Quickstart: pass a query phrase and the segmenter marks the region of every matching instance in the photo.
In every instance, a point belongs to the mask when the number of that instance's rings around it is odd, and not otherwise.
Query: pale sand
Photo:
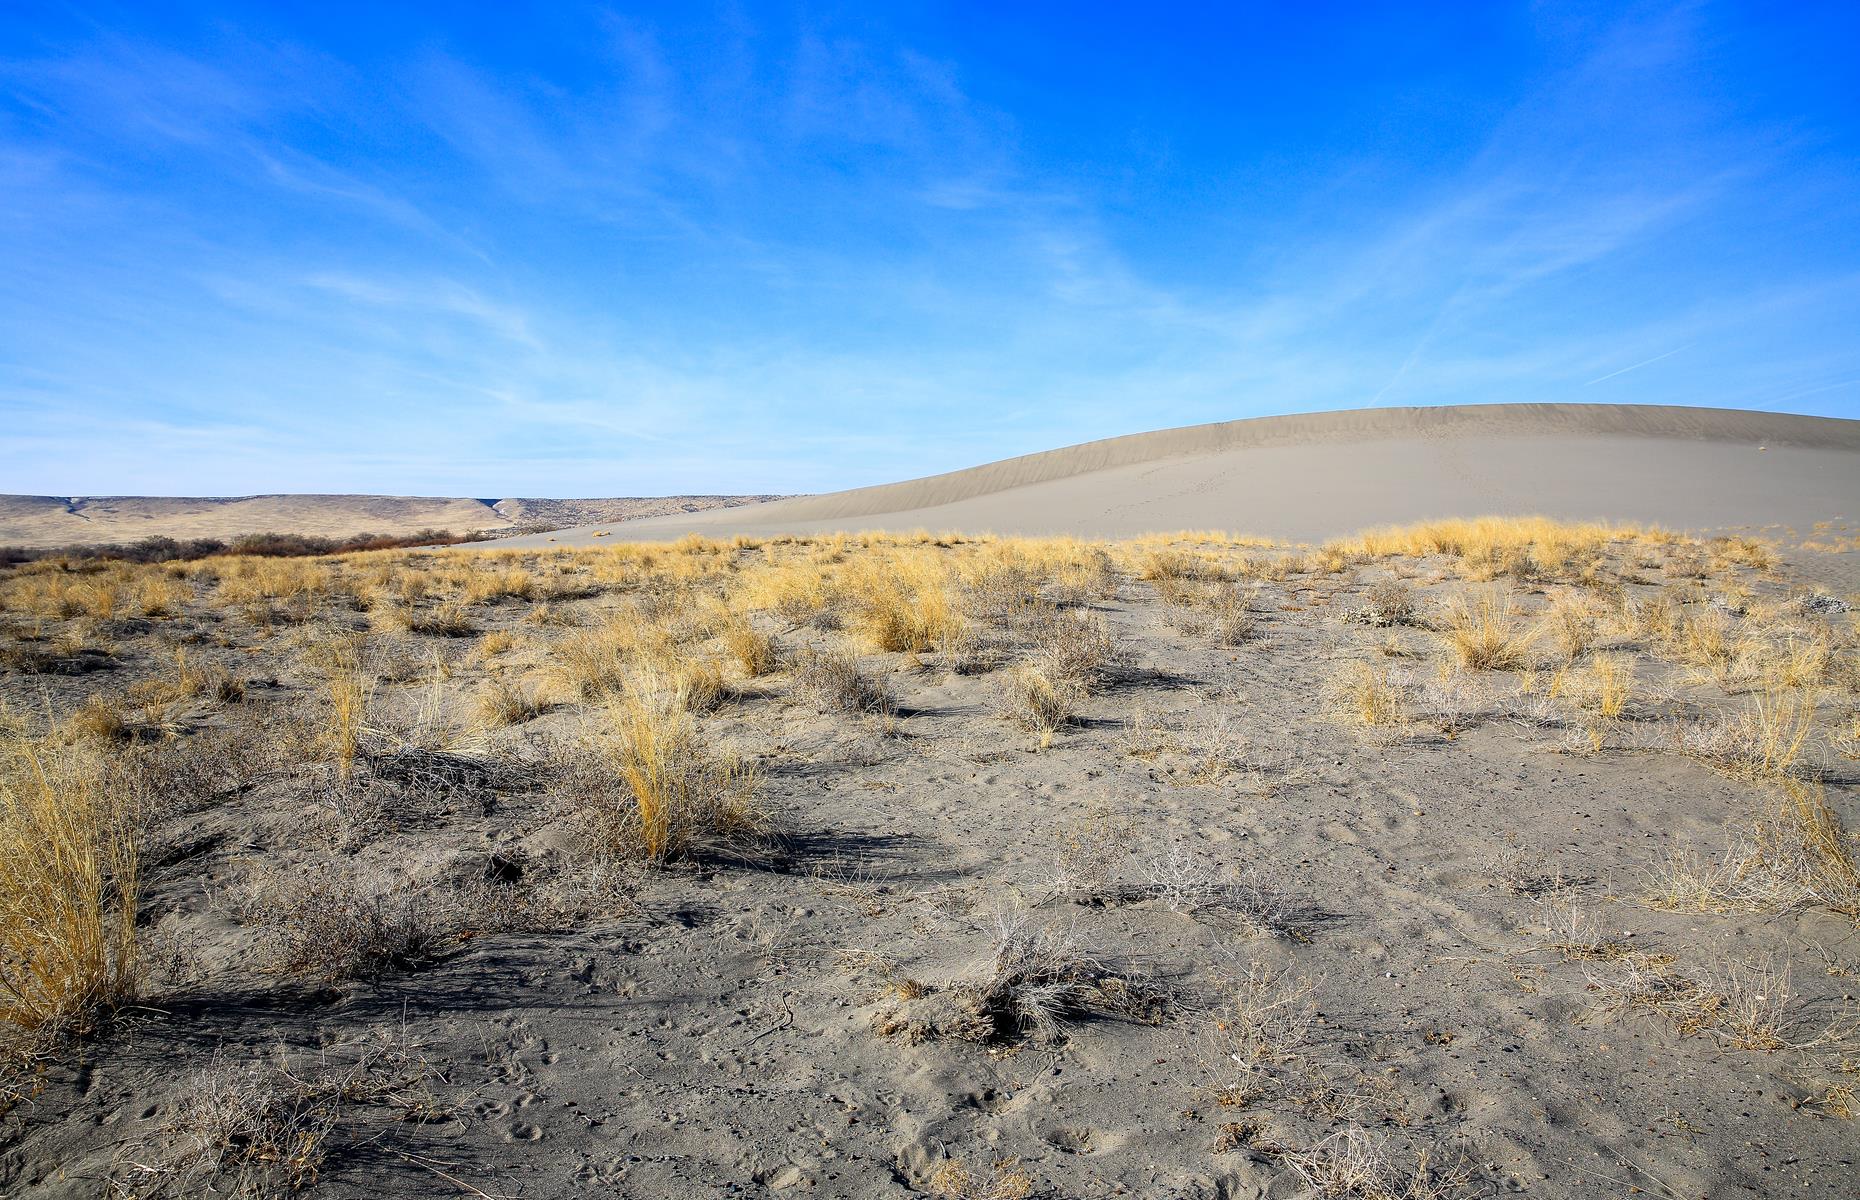
[[[572,820],[588,780],[547,748],[585,745],[613,720],[599,698],[573,699],[433,760],[456,775],[404,775],[399,754],[364,755],[344,788],[312,742],[306,762],[288,751],[295,720],[317,721],[330,683],[309,651],[365,620],[334,590],[290,624],[254,621],[203,577],[171,617],[111,623],[115,669],[80,675],[0,671],[0,698],[14,713],[59,715],[173,676],[177,654],[251,682],[244,701],[175,705],[169,735],[138,748],[201,764],[174,803],[152,815],[142,879],[153,980],[135,1009],[47,1063],[43,1091],[0,1123],[0,1194],[12,1200],[93,1200],[119,1178],[173,1200],[208,1195],[140,1169],[188,1146],[168,1134],[215,1081],[286,1060],[300,1076],[345,1069],[369,1038],[389,1036],[432,1067],[423,1082],[377,1086],[418,1069],[390,1062],[341,1108],[313,1200],[426,1200],[433,1197],[873,1200],[1021,1194],[938,1188],[936,1175],[952,1159],[985,1178],[1003,1160],[1033,1179],[1035,1200],[1300,1200],[1311,1196],[1282,1155],[1353,1129],[1475,1169],[1451,1200],[1664,1197],[1853,1199],[1860,1139],[1817,1098],[1855,1082],[1856,1039],[1757,1051],[1609,998],[1641,961],[1711,982],[1746,964],[1790,971],[1791,1039],[1809,1044],[1860,991],[1860,942],[1852,920],[1810,904],[1773,911],[1667,912],[1645,903],[1650,875],[1677,853],[1716,862],[1765,803],[1765,791],[1677,752],[1678,732],[1749,711],[1756,698],[1622,636],[1599,643],[1636,664],[1634,701],[1595,744],[1579,724],[1574,690],[1544,694],[1557,663],[1549,637],[1533,648],[1540,672],[1452,672],[1432,621],[1469,585],[1436,557],[1242,585],[1257,628],[1237,647],[1128,572],[1089,602],[1125,659],[1047,748],[995,713],[1032,628],[1014,618],[979,623],[1006,661],[958,671],[950,653],[862,654],[899,703],[895,720],[825,713],[791,672],[733,681],[731,699],[699,717],[704,738],[752,761],[788,838],[765,854],[708,856],[640,876],[637,906],[601,904]],[[561,590],[541,624],[531,602],[471,604],[472,624],[514,644],[487,657],[470,638],[374,633],[370,738],[472,728],[475,695],[495,677],[545,679],[589,633],[692,607],[700,598],[546,554],[526,565]],[[1159,1019],[1079,1013],[1058,1040],[973,1042],[914,1029],[965,982],[987,979],[1001,913],[1018,913],[1117,966],[1154,976],[1174,1000]],[[443,901],[448,888],[492,886],[479,922],[380,972],[321,988],[271,973],[266,927],[240,915],[268,880],[319,887],[337,910],[351,876]],[[1247,1088],[1224,1036],[1240,977],[1280,969],[1312,981],[1315,1022]],[[1415,722],[1377,736],[1341,717],[1328,690],[1356,662],[1387,669],[1414,690]],[[1735,644],[1817,628],[1753,615],[1785,601],[1800,581],[1738,572],[1740,606],[1687,605]],[[1639,545],[1605,556],[1625,605],[1706,592],[1678,555]],[[1849,830],[1860,828],[1855,766],[1822,737],[1856,697],[1829,686],[1804,761]],[[1178,848],[1249,888],[1174,908],[1155,881]],[[1375,629],[1350,618],[1395,573],[1415,587],[1424,624]],[[786,657],[855,643],[836,628],[757,615]],[[1491,583],[1540,621],[1562,585]],[[13,626],[25,649],[81,633],[88,618]],[[397,556],[435,581],[466,554]],[[1284,909],[1278,934],[1246,921],[1261,895]],[[1055,875],[1096,862],[1098,884],[1061,893]],[[1572,912],[1602,948],[1561,950]],[[538,924],[501,928],[498,911],[537,912]],[[591,908],[549,916],[553,894]],[[764,556],[726,550],[746,573]]]
[[[1118,537],[1185,529],[1216,529],[1312,541],[1375,525],[1457,515],[1540,513],[1560,518],[1648,522],[1686,530],[1777,526],[1805,532],[1817,521],[1860,516],[1860,421],[1702,408],[1598,405],[1492,405],[1364,410],[1255,419],[1158,431],[1093,442],[910,481],[721,511],[629,521],[623,535],[629,539],[915,529]],[[595,525],[497,542],[499,546],[587,545],[612,526]]]

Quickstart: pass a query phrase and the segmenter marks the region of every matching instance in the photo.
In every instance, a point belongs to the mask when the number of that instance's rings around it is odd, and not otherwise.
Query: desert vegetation
[[[0,570],[0,1191],[20,1197],[347,1194],[385,1177],[389,1195],[690,1194],[803,1186],[819,1195],[1444,1197],[1495,1194],[1849,1194],[1860,1052],[1860,815],[1855,812],[1860,652],[1852,595],[1797,573],[1786,552],[1755,539],[1493,517],[1377,531],[1312,547],[1199,531],[1128,542],[852,534],[514,551],[494,547],[46,557]]]

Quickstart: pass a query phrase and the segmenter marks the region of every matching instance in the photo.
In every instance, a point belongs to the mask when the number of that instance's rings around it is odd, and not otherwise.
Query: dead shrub
[[[1154,1023],[1168,1013],[1172,998],[1149,976],[1088,951],[1078,927],[1068,921],[1037,925],[1024,910],[997,914],[993,949],[981,979],[938,989],[924,988],[901,1009],[880,1016],[878,1031],[919,1039],[941,1037],[985,1043],[1015,1042],[1028,1039],[1051,1044],[1063,1038],[1071,1022],[1108,1016]]]
[[[1276,1156],[1295,1172],[1316,1196],[1346,1200],[1443,1200],[1469,1194],[1472,1167],[1463,1156],[1439,1157],[1426,1145],[1404,1151],[1392,1134],[1370,1132],[1350,1125],[1328,1135],[1307,1149],[1275,1149]]]
[[[843,647],[836,649],[805,649],[795,656],[793,671],[797,686],[816,705],[826,711],[850,716],[887,715],[895,710],[895,702],[883,681],[866,672],[851,649]]]
[[[1112,670],[1122,662],[1122,657],[1106,620],[1101,615],[1075,612],[1055,612],[1031,629],[1034,650],[1028,664],[1057,686],[1085,695],[1096,693],[1109,681]]]
[[[300,879],[265,873],[250,881],[236,915],[261,933],[261,960],[268,972],[325,987],[353,979],[378,979],[388,971],[419,968],[453,943],[462,932],[498,926],[498,897],[458,885],[416,884],[384,873],[339,874]]]
[[[1143,864],[1147,894],[1178,914],[1194,916],[1221,913],[1237,919],[1248,932],[1266,936],[1282,936],[1293,929],[1295,908],[1288,896],[1257,868],[1237,868],[1180,843],[1174,843],[1165,852],[1152,856]]]
[[[999,713],[1023,729],[1039,733],[1048,738],[1073,720],[1078,706],[1085,697],[1085,691],[1075,683],[1064,679],[1056,680],[1039,666],[1023,665],[1015,669],[1003,682],[1000,690]]]
[[[386,1109],[399,1121],[439,1121],[449,1114],[430,1086],[436,1074],[426,1061],[423,1049],[403,1028],[371,1031],[357,1042],[296,1056],[280,1050],[275,1058],[241,1064],[218,1057],[185,1082],[171,1113],[154,1136],[122,1153],[109,1194],[137,1200],[189,1200],[201,1196],[266,1197],[298,1193],[315,1187],[326,1163],[362,1141],[379,1141],[380,1131],[361,1128],[368,1110]]]
[[[1377,580],[1364,592],[1364,603],[1357,613],[1358,619],[1368,625],[1379,627],[1410,624],[1413,620],[1416,608],[1412,589],[1400,579],[1391,577]]]
[[[1002,558],[984,561],[967,574],[961,594],[961,606],[964,612],[979,620],[996,623],[1012,622],[1040,604],[1040,576],[1030,565],[1015,559]]]

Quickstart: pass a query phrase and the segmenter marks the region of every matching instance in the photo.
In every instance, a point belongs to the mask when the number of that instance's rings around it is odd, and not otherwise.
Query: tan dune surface
[[[1693,530],[1774,525],[1799,528],[1860,513],[1860,421],[1705,408],[1602,405],[1491,405],[1377,409],[1241,420],[1111,438],[910,481],[726,510],[629,522],[628,539],[884,529],[1123,537],[1188,528],[1213,528],[1300,540],[1323,538],[1382,523],[1485,513],[1542,513],[1560,518],[1631,520]],[[498,542],[503,545],[587,544],[607,527],[597,525]]]

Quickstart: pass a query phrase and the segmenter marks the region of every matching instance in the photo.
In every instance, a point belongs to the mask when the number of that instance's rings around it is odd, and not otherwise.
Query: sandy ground
[[[1860,422],[1712,409],[1597,405],[1493,405],[1468,407],[1382,409],[1251,420],[1132,435],[1004,461],[940,476],[729,511],[631,522],[623,535],[635,539],[873,530],[1124,537],[1186,529],[1214,529],[1292,540],[1319,540],[1375,525],[1478,513],[1547,515],[1562,519],[1655,523],[1682,530],[1753,529],[1806,536],[1818,520],[1860,520]],[[510,541],[519,546],[590,545],[609,528],[595,525]]]
[[[430,529],[461,533],[600,521],[617,522],[644,516],[691,513],[708,508],[770,500],[770,496],[689,496],[571,500],[521,499],[484,500],[460,498],[353,495],[270,495],[239,497],[63,497],[0,495],[0,546],[39,548],[133,542],[149,537],[229,539],[252,533],[288,533],[338,538],[365,533],[407,535]]]
[[[1255,636],[1229,647],[1128,573],[1086,606],[1112,628],[1125,662],[1047,747],[995,714],[1006,668],[958,675],[939,654],[864,654],[898,699],[895,719],[823,713],[785,671],[742,682],[702,729],[757,761],[786,835],[779,847],[747,859],[705,856],[639,877],[635,897],[518,929],[463,931],[373,978],[312,987],[266,971],[260,933],[237,917],[255,870],[316,883],[371,870],[404,882],[491,883],[526,898],[573,880],[557,783],[523,770],[415,792],[363,772],[365,804],[306,767],[240,773],[200,788],[158,831],[145,921],[192,955],[113,1031],[50,1064],[43,1091],[0,1126],[0,1193],[23,1200],[104,1195],[108,1178],[156,1188],[164,1132],[211,1074],[284,1059],[299,1074],[354,1060],[366,1038],[386,1037],[404,1052],[332,1136],[315,1196],[680,1197],[777,1196],[1309,1197],[1287,1155],[1352,1131],[1472,1172],[1465,1196],[1853,1197],[1860,1177],[1855,1125],[1816,1106],[1856,1046],[1806,1042],[1860,992],[1860,947],[1852,921],[1824,910],[1667,912],[1645,904],[1647,872],[1677,850],[1715,857],[1755,804],[1753,787],[1670,750],[1674,724],[1749,705],[1747,686],[1721,688],[1618,638],[1602,645],[1640,660],[1636,702],[1597,748],[1518,671],[1471,672],[1400,730],[1367,731],[1340,717],[1328,689],[1349,662],[1385,663],[1421,684],[1436,674],[1440,637],[1417,624],[1374,629],[1350,618],[1377,579],[1407,575],[1426,613],[1467,586],[1437,558],[1376,562],[1341,576],[1301,574],[1247,588]],[[0,675],[13,706],[58,712],[165,670],[175,646],[251,681],[245,700],[174,715],[185,738],[240,737],[314,710],[321,685],[301,647],[364,621],[338,607],[273,627],[198,602],[165,620],[120,628],[119,669],[85,677]],[[1076,1016],[1058,1036],[977,1043],[922,1033],[951,984],[986,976],[999,921],[1017,917],[1079,943],[1168,999],[1153,1011]],[[467,697],[491,673],[549,672],[560,640],[630,602],[566,564],[566,627],[526,623],[526,604],[475,605],[474,628],[521,638],[494,666],[466,638],[386,637],[375,645],[377,721],[469,722]],[[1601,983],[1642,960],[1710,977],[1754,962],[1789,971],[1803,1048],[1752,1050],[1642,1011],[1610,1012]],[[1275,971],[1312,988],[1303,1039],[1241,1089],[1230,1035],[1235,988]],[[602,719],[598,706],[567,703],[475,744],[472,762],[534,765]],[[1253,889],[1248,903],[1177,903],[1157,881],[1183,855]],[[1711,601],[1658,555],[1619,565],[1631,599],[1677,588]],[[1853,770],[1818,742],[1810,753],[1849,829],[1860,827]],[[831,631],[764,621],[786,654],[836,640]],[[1753,603],[1789,595],[1788,573],[1744,580]],[[1572,912],[1592,929],[1593,953],[1560,948]],[[1560,586],[1524,583],[1515,600],[1535,614]],[[1092,885],[1062,884],[1082,850],[1099,865]],[[1280,913],[1269,929],[1245,916],[1262,895]]]

